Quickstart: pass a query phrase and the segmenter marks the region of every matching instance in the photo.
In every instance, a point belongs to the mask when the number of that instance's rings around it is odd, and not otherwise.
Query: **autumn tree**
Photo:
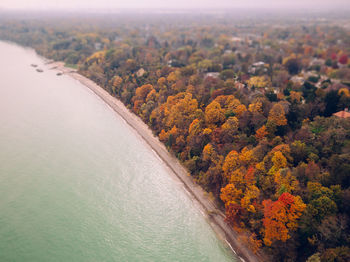
[[[283,107],[281,104],[277,103],[273,105],[273,106],[269,113],[268,120],[268,121],[272,122],[277,126],[283,126],[287,125],[287,120],[285,116],[285,112]]]
[[[230,183],[223,188],[222,187],[220,198],[224,202],[226,210],[226,219],[233,224],[236,223],[245,216],[250,213],[256,213],[256,202],[260,194],[259,188],[255,185],[254,174],[254,168],[250,168],[244,173],[244,169],[238,169],[232,172],[231,176]]]
[[[164,117],[162,121],[167,128],[171,128],[172,126],[176,126],[181,129],[187,132],[189,126],[193,120],[201,115],[201,110],[198,109],[198,104],[197,100],[193,98],[191,93],[179,93],[174,96],[169,96],[166,103],[162,106],[162,110]]]
[[[112,82],[112,89],[114,94],[117,94],[117,90],[119,92],[121,85],[123,81],[123,79],[119,76],[115,76]]]
[[[233,150],[226,156],[223,166],[223,172],[229,182],[231,175],[239,166],[240,165],[239,160],[239,155],[237,151]]]
[[[271,246],[273,242],[279,240],[283,242],[287,241],[290,237],[290,232],[295,231],[298,226],[298,220],[302,214],[306,207],[302,200],[299,196],[294,196],[288,193],[283,193],[278,199],[277,201],[265,200],[263,201],[264,211],[264,217],[263,221],[264,229],[264,242],[266,246]]]
[[[256,202],[260,194],[260,191],[256,185],[255,180],[253,164],[255,160],[253,155],[253,151],[245,148],[239,153],[233,150],[226,157],[222,168],[225,176],[225,178],[228,183],[221,191],[221,200],[225,203],[227,220],[234,224],[239,219],[246,216],[250,213],[256,213]]]
[[[269,171],[269,174],[273,175],[274,174],[281,169],[286,167],[287,165],[287,160],[285,156],[280,151],[276,151],[271,159],[271,160],[273,164]]]
[[[270,82],[265,78],[267,77],[261,76],[252,76],[247,82],[248,86],[252,88],[264,88],[269,86],[270,84]]]
[[[137,88],[135,92],[135,96],[133,97],[134,105],[134,112],[138,113],[140,108],[143,103],[145,103],[146,98],[149,93],[153,90],[153,86],[149,84],[147,84]]]
[[[262,102],[258,101],[254,103],[251,103],[248,108],[249,111],[253,113],[260,113],[264,112],[262,110]]]
[[[225,116],[231,116],[235,114],[236,114],[237,109],[241,104],[241,102],[236,98],[232,95],[219,95],[221,96],[217,96],[214,101],[218,102],[223,110],[224,110]],[[241,109],[241,111],[243,110],[245,109]]]
[[[201,153],[205,142],[207,142],[203,133],[203,122],[196,118],[192,122],[189,127],[187,139],[187,142],[190,147],[190,153],[193,155],[197,155],[198,157]]]
[[[255,137],[259,140],[261,140],[265,138],[268,133],[266,129],[266,126],[264,125],[256,131]]]
[[[339,60],[338,60],[340,64],[346,65],[348,62],[348,56],[345,54],[344,54],[340,56]]]
[[[219,103],[215,101],[213,101],[206,107],[205,112],[205,119],[209,126],[210,125],[215,125],[223,123],[225,120],[225,116],[224,111],[221,107]]]
[[[286,169],[282,169],[278,171],[274,174],[274,179],[276,186],[276,195],[277,197],[281,195],[282,193],[286,192],[291,193],[299,189],[299,182],[296,178],[296,177],[292,175],[292,172],[287,167]]]
[[[236,117],[229,117],[226,121],[221,127],[222,131],[222,140],[227,143],[231,143],[233,139],[235,134],[237,134],[238,131],[239,121]]]
[[[302,94],[301,92],[291,91],[290,94],[290,98],[291,102],[297,103],[301,102],[301,101],[303,97],[302,98]]]

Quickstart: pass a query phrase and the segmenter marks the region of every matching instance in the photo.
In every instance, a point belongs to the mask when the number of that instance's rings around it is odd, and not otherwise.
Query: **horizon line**
[[[244,7],[206,7],[183,7],[179,8],[165,7],[113,7],[111,8],[107,7],[103,8],[89,7],[44,7],[40,8],[36,7],[31,8],[19,7],[0,7],[0,11],[5,11],[14,12],[19,11],[32,12],[51,11],[55,13],[66,11],[78,12],[82,13],[84,12],[109,13],[129,11],[135,11],[145,13],[152,11],[180,12],[203,11],[210,12],[210,11],[227,13],[231,11],[239,10],[254,11],[290,11],[303,13],[308,12],[331,12],[338,11],[345,12],[350,10],[350,5],[345,8],[341,6],[335,6],[331,8],[327,7],[306,7],[300,8],[300,6],[293,6],[283,7],[279,6],[273,7],[269,6],[259,7],[248,6]]]

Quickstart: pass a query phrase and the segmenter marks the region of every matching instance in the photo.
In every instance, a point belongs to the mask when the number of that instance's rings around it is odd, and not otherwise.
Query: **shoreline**
[[[155,136],[150,128],[136,115],[132,112],[118,99],[110,94],[104,89],[91,80],[80,74],[74,69],[65,67],[63,62],[53,62],[49,61],[46,65],[51,70],[55,70],[76,80],[89,89],[117,113],[140,137],[162,161],[166,167],[170,169],[171,173],[183,184],[185,191],[187,191],[192,199],[199,204],[200,210],[205,212],[203,215],[219,238],[227,244],[236,257],[242,261],[257,262],[263,261],[261,257],[255,254],[245,245],[239,239],[239,234],[232,229],[225,221],[225,215],[209,197],[202,187],[195,182],[193,180],[189,173],[176,157],[171,154],[162,142]]]

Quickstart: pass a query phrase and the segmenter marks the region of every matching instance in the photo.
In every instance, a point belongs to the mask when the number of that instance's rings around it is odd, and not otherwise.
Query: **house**
[[[239,37],[235,37],[235,36],[231,38],[231,41],[237,43],[244,41],[243,40],[243,39]]]
[[[255,63],[253,63],[250,67],[249,65],[248,71],[250,74],[254,74],[258,72],[258,71],[261,72],[266,73],[267,71],[267,69],[264,62],[260,61]]]
[[[300,85],[300,86],[304,84],[305,80],[303,77],[299,76],[294,76],[292,77],[291,77],[290,81],[291,81],[295,84]]]
[[[205,78],[210,77],[214,78],[215,79],[219,78],[220,74],[221,73],[215,72],[209,72],[205,74]]]
[[[141,77],[147,72],[142,68],[140,69],[136,72],[137,77]]]
[[[241,89],[245,88],[245,84],[242,83],[237,81],[236,83],[235,81],[235,88],[237,89]]]
[[[322,85],[328,81],[330,82],[330,81],[327,76],[321,75],[319,79],[319,81],[314,85],[318,88],[322,88]]]
[[[102,49],[102,43],[96,42],[98,43],[94,43],[95,50],[99,51],[100,50]]]
[[[309,64],[310,67],[319,66],[321,66],[325,64],[325,59],[315,58],[313,58]]]
[[[333,115],[338,117],[346,119],[344,118],[350,118],[350,113],[348,109],[348,108],[344,109],[343,111],[339,111],[339,112],[333,114]]]

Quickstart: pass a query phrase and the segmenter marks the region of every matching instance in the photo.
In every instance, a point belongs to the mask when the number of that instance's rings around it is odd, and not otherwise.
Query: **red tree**
[[[339,60],[338,60],[340,64],[343,64],[344,65],[348,63],[348,56],[346,54],[342,54],[344,55],[340,56]]]

